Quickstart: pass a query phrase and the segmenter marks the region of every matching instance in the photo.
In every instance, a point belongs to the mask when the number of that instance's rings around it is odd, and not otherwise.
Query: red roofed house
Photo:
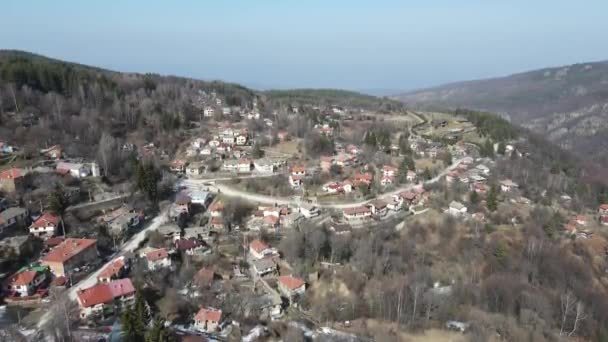
[[[178,251],[183,252],[187,255],[200,255],[205,249],[205,244],[200,241],[194,238],[188,239],[180,239],[175,241],[175,247]]]
[[[343,210],[343,215],[346,220],[350,222],[354,221],[358,221],[365,220],[371,217],[372,216],[372,212],[370,208],[363,206],[359,206],[361,207],[347,208]]]
[[[86,289],[77,292],[77,299],[81,311],[80,316],[84,318],[94,315],[103,315],[108,311],[114,312],[114,305],[121,307],[125,305],[129,305],[133,302],[135,291],[133,284],[129,278],[125,278],[105,283],[100,283]]]
[[[406,180],[409,182],[413,182],[417,179],[417,175],[416,172],[412,171],[413,170],[408,170],[406,176]]]
[[[148,270],[156,270],[167,267],[171,267],[171,260],[166,249],[162,248],[158,249],[155,249],[145,253],[145,257]]]
[[[598,211],[599,215],[603,216],[608,215],[608,204],[601,204],[598,209]]]
[[[222,315],[222,310],[207,309],[201,308],[194,318],[194,326],[198,329],[202,331],[208,332],[212,332],[216,331],[221,321]]]
[[[97,260],[99,256],[96,247],[96,240],[90,239],[84,239],[68,238],[54,248],[40,260],[42,265],[47,265],[55,276],[66,276],[74,269],[83,265],[88,264]]]
[[[59,216],[53,213],[45,213],[30,225],[29,230],[32,235],[39,237],[52,237],[55,233],[59,225],[60,220]]]
[[[249,251],[252,256],[257,259],[261,259],[269,255],[272,255],[273,253],[272,249],[265,243],[261,241],[256,239],[256,240],[252,241],[249,246]]]
[[[36,270],[26,270],[21,272],[10,277],[6,285],[7,291],[12,292],[17,294],[21,297],[25,297],[33,295],[40,285],[46,280],[47,276],[47,272],[39,272]]]
[[[333,166],[333,160],[334,162],[333,156],[321,156],[320,159],[320,167],[323,173],[324,172],[329,172],[331,169],[332,164]]]
[[[604,215],[606,216],[601,216],[600,221],[602,225],[607,226],[608,226],[608,215]]]
[[[295,296],[302,295],[305,293],[305,282],[301,279],[296,277],[288,276],[281,276],[277,278],[278,287],[279,291],[286,297],[291,301]]]
[[[195,274],[194,278],[194,282],[197,286],[206,287],[210,287],[212,284],[215,278],[215,272],[211,269],[206,268],[202,268]]]
[[[223,203],[221,201],[217,201],[212,204],[211,205],[208,210],[212,218],[213,217],[221,217],[224,209]]]
[[[367,205],[371,210],[372,214],[379,216],[383,216],[386,215],[387,211],[387,205],[389,204],[382,200],[378,199],[371,202]]]
[[[1,172],[0,173],[0,191],[8,193],[12,193],[18,191],[20,191],[25,188],[25,179],[24,175],[21,170],[16,168],[14,168]]]
[[[576,218],[576,223],[580,225],[585,226],[587,225],[587,221],[584,215],[577,215]]]
[[[358,186],[362,184],[370,185],[373,180],[373,176],[371,173],[367,172],[365,173],[359,173],[354,176],[353,181],[354,186]]]
[[[291,171],[291,175],[298,176],[304,176],[306,175],[306,171],[304,166],[293,166],[290,171]]]
[[[398,170],[396,167],[389,165],[385,165],[382,170],[383,172],[383,176],[386,177],[395,177],[397,174]]]
[[[109,282],[115,279],[122,278],[120,277],[124,274],[128,267],[126,260],[124,256],[120,256],[107,265],[97,276],[98,282]]]
[[[183,173],[186,171],[186,162],[182,160],[173,160],[170,165],[170,169],[172,172]]]
[[[223,218],[219,216],[214,216],[216,217],[211,217],[210,224],[211,228],[215,230],[221,230],[225,228],[224,221],[224,219]]]

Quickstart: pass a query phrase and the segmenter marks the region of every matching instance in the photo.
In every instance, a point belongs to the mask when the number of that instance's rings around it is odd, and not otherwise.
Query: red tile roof
[[[290,276],[280,276],[277,281],[290,290],[294,290],[304,285],[305,283],[302,279]]]
[[[203,245],[202,244],[201,242],[193,238],[190,239],[182,239],[175,241],[175,245],[177,250],[184,251],[194,249]]]
[[[385,165],[384,167],[383,165],[383,170],[386,171],[391,171],[396,172],[398,169],[396,167],[389,165]]]
[[[300,173],[305,172],[305,167],[303,166],[294,166],[291,168],[291,172],[294,173]]]
[[[55,236],[57,237],[52,237],[46,240],[45,243],[46,245],[50,247],[54,247],[62,243],[65,239],[63,236]]]
[[[16,179],[24,176],[20,169],[15,168],[11,168],[11,169],[0,172],[0,179]]]
[[[47,212],[40,217],[33,223],[32,222],[32,227],[39,228],[51,226],[58,226],[60,219],[60,218],[57,214]]]
[[[214,274],[215,274],[213,270],[206,268],[201,268],[197,273],[194,278],[195,282],[199,284],[200,285],[208,285],[212,283],[214,278]]]
[[[219,323],[221,319],[222,314],[222,310],[207,309],[201,308],[195,317],[195,321],[210,321]]]
[[[31,283],[35,278],[37,274],[37,272],[32,270],[28,271],[25,271],[18,274],[14,276],[10,279],[10,285],[13,286],[18,286],[27,285]]]
[[[224,210],[224,206],[222,202],[221,201],[217,201],[213,203],[212,203],[210,207],[209,206],[209,211],[222,211]]]
[[[105,283],[98,284],[86,289],[79,291],[77,295],[80,303],[83,307],[91,307],[100,304],[104,304],[112,302],[114,299],[125,296],[129,296],[135,293],[135,290],[131,281],[129,278],[125,278]]]
[[[269,246],[263,242],[259,240],[256,239],[250,243],[250,248],[256,252],[259,253],[268,248],[269,248]]]
[[[110,278],[118,274],[125,266],[125,261],[124,257],[121,257],[114,260],[109,264],[99,273],[98,278]]]
[[[40,259],[44,262],[55,262],[64,263],[70,259],[91,248],[95,248],[96,240],[90,239],[82,239],[70,238],[65,240],[57,246],[51,250],[48,254]]]
[[[362,206],[360,207],[348,208],[344,209],[344,214],[349,215],[361,214],[366,213],[371,213],[370,209],[366,207]]]
[[[168,253],[166,249],[162,248],[161,248],[146,253],[145,256],[148,261],[152,261],[152,262],[167,258],[168,258]]]
[[[602,210],[608,210],[608,204],[601,204],[599,208]]]
[[[271,215],[267,215],[269,216],[265,216],[263,220],[264,220],[265,223],[273,226],[278,224],[279,222],[279,218],[275,216]]]

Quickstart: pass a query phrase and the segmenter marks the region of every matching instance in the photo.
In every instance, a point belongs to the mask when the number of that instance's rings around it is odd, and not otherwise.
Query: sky
[[[150,72],[204,79],[218,79],[241,83],[258,89],[277,88],[339,88],[369,91],[412,90],[456,81],[501,76],[532,69],[608,59],[608,45],[606,41],[608,4],[606,0],[565,1],[561,0],[368,0],[199,0],[195,1],[127,0],[77,0],[3,0],[0,15],[0,48],[24,50],[74,62],[127,72]]]

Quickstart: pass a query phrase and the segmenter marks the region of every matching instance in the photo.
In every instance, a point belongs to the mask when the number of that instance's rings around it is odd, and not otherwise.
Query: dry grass
[[[351,333],[367,334],[371,335],[377,341],[394,340],[395,338],[399,341],[410,342],[461,342],[470,341],[467,335],[457,332],[433,328],[427,330],[422,333],[416,334],[403,331],[396,323],[380,321],[371,319],[368,319],[363,321],[359,320],[352,323],[352,328],[348,329]]]
[[[427,168],[432,171],[435,169],[443,169],[443,162],[439,160],[434,160],[430,158],[422,158],[424,159],[419,159],[415,160],[415,165],[417,170],[423,170]]]

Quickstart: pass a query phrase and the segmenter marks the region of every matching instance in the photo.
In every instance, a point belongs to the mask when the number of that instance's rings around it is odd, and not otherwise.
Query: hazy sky
[[[361,1],[357,0],[230,0],[164,1],[158,0],[126,1],[3,0],[0,9],[0,48],[22,49],[62,59],[123,71],[152,72],[208,79],[222,79],[259,87],[334,87],[354,89],[413,89],[453,81],[503,75],[535,68],[607,59],[608,0],[565,1],[559,0],[394,0]]]

